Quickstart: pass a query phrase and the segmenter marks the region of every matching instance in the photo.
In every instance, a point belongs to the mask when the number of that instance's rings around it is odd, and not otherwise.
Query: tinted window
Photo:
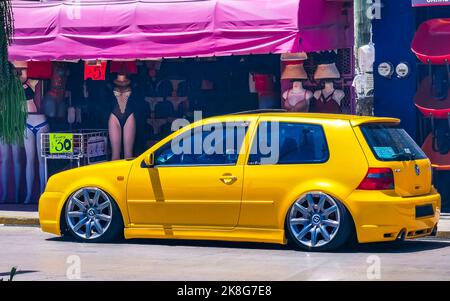
[[[378,160],[385,161],[404,161],[414,159],[423,159],[427,157],[420,148],[408,134],[405,130],[397,126],[393,125],[373,124],[375,125],[365,125],[360,127],[364,136],[373,153]]]
[[[252,144],[251,151],[248,164],[257,165],[283,164],[322,163],[328,160],[329,154],[327,144],[323,130],[320,125],[280,122],[261,122],[259,126],[255,139]]]
[[[198,127],[190,131],[175,138],[156,151],[155,156],[155,165],[161,166],[180,165],[233,165],[237,163],[239,154],[247,129],[247,124],[243,123],[228,123],[226,124],[215,124],[202,127]]]

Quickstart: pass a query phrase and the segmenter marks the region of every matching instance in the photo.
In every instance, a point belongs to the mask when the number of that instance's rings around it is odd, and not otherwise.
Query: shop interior
[[[281,109],[294,112],[354,113],[355,107],[353,91],[351,86],[353,77],[353,54],[349,48],[318,53],[276,54],[196,58],[160,59],[156,60],[100,61],[13,62],[24,85],[28,111],[27,126],[24,145],[1,145],[2,162],[0,196],[0,202],[34,204],[45,187],[46,179],[54,173],[78,166],[111,160],[135,157],[171,133],[171,123],[178,117],[193,121],[195,111],[201,111],[202,118],[242,111],[262,109]]]

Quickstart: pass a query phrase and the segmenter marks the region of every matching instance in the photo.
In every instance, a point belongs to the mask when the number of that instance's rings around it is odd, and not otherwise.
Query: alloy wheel
[[[112,205],[111,200],[107,194],[100,189],[93,187],[89,187],[78,190],[71,196],[67,204],[66,211],[66,221],[72,232],[81,238],[87,240],[96,239],[106,232],[110,225],[112,220]]]
[[[321,192],[310,192],[299,198],[293,205],[290,212],[288,220],[288,225],[293,235],[297,241],[307,247],[314,248],[324,246],[330,243],[336,235],[339,229],[341,219],[337,202],[330,196]]]

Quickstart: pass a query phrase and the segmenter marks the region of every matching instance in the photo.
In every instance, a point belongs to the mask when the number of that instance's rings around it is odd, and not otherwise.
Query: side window
[[[247,123],[241,122],[235,122],[233,123],[220,123],[201,126],[193,129],[183,134],[176,137],[171,141],[167,143],[155,152],[155,165],[160,166],[184,166],[219,165],[233,165],[237,163],[242,144],[248,128]]]
[[[329,157],[328,147],[323,129],[320,125],[283,122],[260,122],[256,135],[251,148],[248,164],[253,165],[293,164],[305,164],[322,163],[327,161]]]

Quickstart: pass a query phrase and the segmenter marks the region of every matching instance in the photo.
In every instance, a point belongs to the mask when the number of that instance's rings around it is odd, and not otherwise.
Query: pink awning
[[[348,20],[342,17],[342,3],[334,3],[323,0],[161,0],[144,0],[92,1],[55,1],[40,3],[14,0],[13,5],[16,29],[14,42],[9,51],[11,60],[60,60],[83,59],[132,59],[210,56],[277,53],[324,50],[352,46],[349,37],[352,33],[345,30]]]

